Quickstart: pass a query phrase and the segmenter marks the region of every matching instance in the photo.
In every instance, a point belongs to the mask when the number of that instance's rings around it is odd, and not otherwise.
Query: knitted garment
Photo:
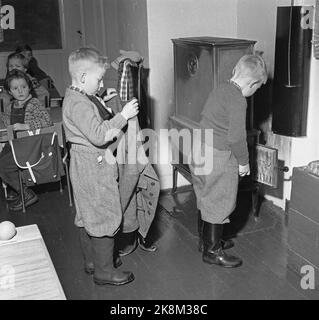
[[[118,90],[120,98],[123,101],[127,101],[131,100],[134,96],[133,76],[132,73],[131,66],[137,67],[137,64],[130,60],[131,59],[126,59],[120,63],[118,73]]]
[[[39,100],[36,98],[32,98],[26,102],[25,108],[24,121],[23,123],[28,124],[29,124],[30,128],[30,130],[33,130],[48,127],[53,125],[52,121],[51,121],[49,112],[48,112],[46,108],[45,110]],[[6,127],[10,125],[11,123],[11,107],[9,113],[4,113],[0,114],[0,117],[5,126]]]

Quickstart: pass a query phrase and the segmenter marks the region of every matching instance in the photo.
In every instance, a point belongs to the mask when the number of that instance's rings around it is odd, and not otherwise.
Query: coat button
[[[153,193],[149,193],[150,197],[153,197],[155,195]]]
[[[155,182],[152,182],[151,185],[154,186],[155,186]]]
[[[152,206],[152,202],[149,202],[149,205]]]

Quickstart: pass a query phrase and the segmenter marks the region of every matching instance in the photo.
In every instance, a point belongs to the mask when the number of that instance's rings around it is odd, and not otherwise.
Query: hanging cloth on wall
[[[136,63],[129,59],[125,59],[119,64],[118,75],[118,90],[120,98],[123,101],[127,101],[131,100],[134,96],[134,90],[133,77],[131,67],[137,67]]]

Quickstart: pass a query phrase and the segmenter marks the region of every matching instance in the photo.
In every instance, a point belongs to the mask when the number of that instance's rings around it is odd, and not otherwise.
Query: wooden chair
[[[73,206],[70,181],[69,172],[69,155],[66,143],[65,135],[63,129],[62,123],[57,123],[50,127],[40,129],[40,133],[39,131],[38,134],[56,133],[58,138],[58,143],[61,149],[61,154],[60,154],[64,169],[65,169],[69,199],[69,204],[71,208]],[[8,137],[9,142],[17,139],[29,136],[29,131],[14,131],[13,126],[9,126],[7,129]],[[23,190],[23,183],[25,182],[23,179],[23,171],[28,169],[23,169],[19,168],[19,173],[20,191],[22,202],[23,210],[24,214],[26,212],[24,195]],[[59,182],[60,184],[60,191],[62,194],[63,190],[62,179],[60,178]],[[36,183],[32,185],[38,185]],[[41,183],[46,183],[45,181]]]
[[[46,106],[51,107],[61,107],[62,105],[63,99],[56,88],[52,79],[50,78],[49,78],[42,80],[47,82],[46,86],[49,92],[48,102],[47,100],[46,102]]]

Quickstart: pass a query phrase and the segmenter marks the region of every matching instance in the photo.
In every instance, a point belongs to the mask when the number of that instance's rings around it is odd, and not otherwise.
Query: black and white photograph
[[[0,300],[37,300],[98,301],[99,318],[118,319],[160,316],[190,316],[200,319],[216,316],[217,300],[319,300],[319,0],[0,0]]]

